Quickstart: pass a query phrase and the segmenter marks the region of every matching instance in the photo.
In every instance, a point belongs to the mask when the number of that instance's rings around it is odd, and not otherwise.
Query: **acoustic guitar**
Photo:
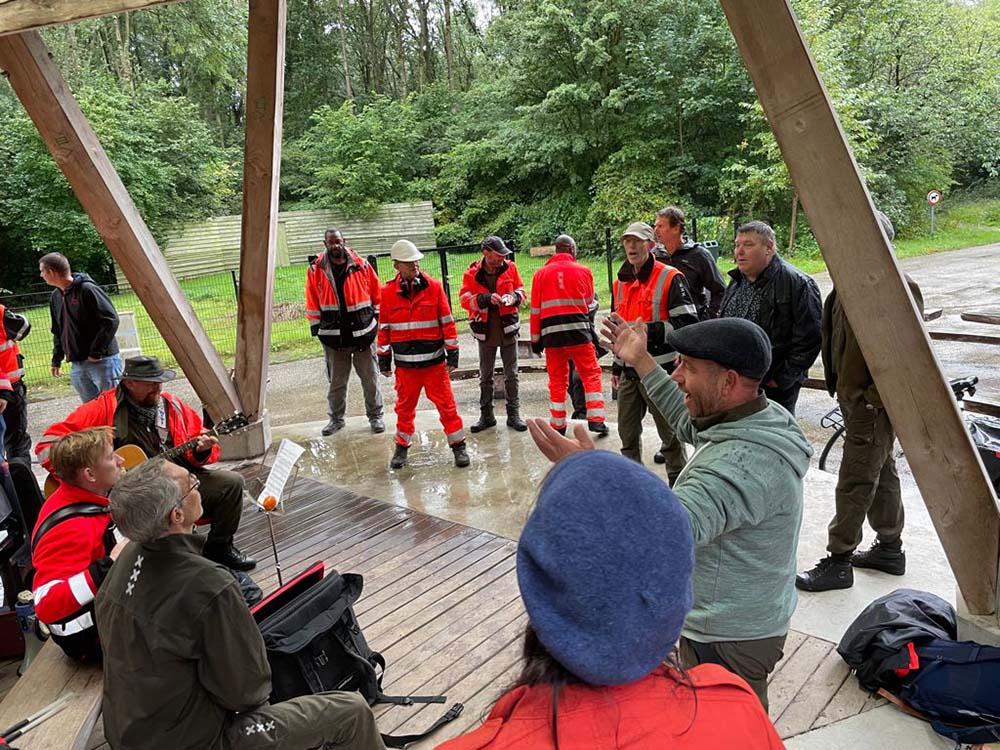
[[[250,424],[247,418],[242,412],[236,412],[231,416],[222,420],[206,433],[155,455],[153,458],[161,458],[169,461],[177,458],[195,447],[199,439],[204,436],[223,436],[245,428]],[[113,452],[124,460],[123,470],[128,471],[151,458],[138,446],[128,444],[122,446]],[[46,478],[44,486],[44,494],[47,499],[59,486],[59,481],[51,472]]]

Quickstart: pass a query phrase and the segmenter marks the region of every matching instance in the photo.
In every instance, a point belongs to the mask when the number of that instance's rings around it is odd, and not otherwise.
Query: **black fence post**
[[[230,272],[235,296],[237,303],[239,299],[239,283],[237,279],[236,271],[231,268]]]
[[[443,289],[451,307],[451,294],[449,276],[447,252],[444,248],[438,250],[440,261]]]
[[[692,233],[691,238],[694,243],[698,243],[698,239],[697,218],[692,216],[691,223],[691,227]]]
[[[375,271],[377,276],[381,279],[381,276],[379,272],[378,260],[377,256],[373,254],[369,254],[366,259],[368,263]]]
[[[612,297],[611,309],[613,309],[613,251],[611,237],[611,227],[605,226],[605,246],[606,256],[607,278],[609,293]]]

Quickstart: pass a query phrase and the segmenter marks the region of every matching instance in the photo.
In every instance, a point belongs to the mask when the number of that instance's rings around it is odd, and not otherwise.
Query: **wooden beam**
[[[995,398],[983,397],[966,397],[963,401],[966,411],[973,412],[993,417],[1000,418],[1000,400]]]
[[[956,331],[933,330],[928,332],[930,338],[935,340],[954,341],[984,344],[995,345],[1000,345],[1000,334],[991,334]]]
[[[236,353],[236,384],[248,415],[256,416],[264,410],[271,335],[281,149],[285,58],[286,0],[250,0],[249,21],[244,185]]]
[[[1000,315],[995,314],[975,313],[961,313],[961,320],[969,322],[976,322],[996,325],[1000,325]]]
[[[788,0],[720,0],[733,33],[849,319],[861,322],[853,328],[911,467],[962,594],[973,614],[989,614],[996,611],[1000,522],[997,501],[888,244],[876,218],[873,205]]]
[[[927,322],[941,318],[943,313],[943,308],[930,308],[924,310],[923,316],[923,320]]]
[[[0,0],[0,35],[19,33],[48,26],[73,22],[95,17],[113,14],[176,2],[180,0]]]
[[[120,178],[68,88],[37,31],[0,37],[0,66],[8,75],[11,84],[80,202],[212,417],[217,420],[241,409],[240,401],[226,368],[196,316]]]

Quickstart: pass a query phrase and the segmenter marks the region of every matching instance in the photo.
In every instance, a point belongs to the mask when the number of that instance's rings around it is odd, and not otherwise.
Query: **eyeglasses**
[[[200,484],[200,481],[197,476],[191,474],[189,476],[191,480],[191,485],[187,492],[185,492],[177,502],[176,508],[180,509],[183,503],[189,495],[199,488]]]

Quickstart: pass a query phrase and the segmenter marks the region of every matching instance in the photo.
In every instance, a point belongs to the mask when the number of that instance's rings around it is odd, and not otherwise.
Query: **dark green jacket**
[[[104,651],[104,725],[106,737],[113,750],[209,750],[220,746],[224,728],[236,712],[245,712],[266,703],[271,689],[271,676],[262,639],[232,573],[202,557],[203,537],[175,534],[144,544],[129,544],[114,563],[96,598],[97,623]]]
[[[824,304],[822,323],[822,346],[821,350],[824,374],[828,392],[843,401],[858,403],[863,401],[878,408],[882,407],[881,398],[835,289],[827,297]],[[922,318],[924,306],[921,290],[912,278],[903,274]]]

